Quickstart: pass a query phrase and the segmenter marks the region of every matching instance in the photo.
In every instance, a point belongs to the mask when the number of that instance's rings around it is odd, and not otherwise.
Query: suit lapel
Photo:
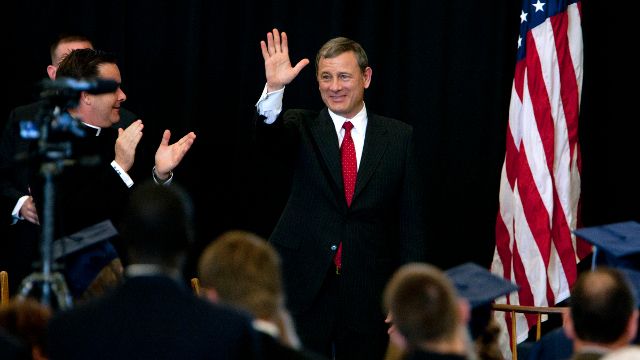
[[[388,145],[388,137],[386,136],[387,130],[383,121],[374,114],[368,113],[368,121],[360,166],[358,170],[353,202],[357,202],[358,195],[366,185],[375,171]]]
[[[338,140],[335,128],[326,108],[324,108],[315,119],[314,118],[310,125],[310,131],[312,136],[317,144],[320,155],[326,164],[332,179],[339,189],[343,191],[344,187],[342,179],[342,171],[341,166]]]

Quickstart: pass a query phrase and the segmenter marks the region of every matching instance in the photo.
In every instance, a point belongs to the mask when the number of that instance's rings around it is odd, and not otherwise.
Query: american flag
[[[577,275],[577,263],[592,250],[589,246],[576,238],[571,232],[579,223],[580,181],[580,149],[578,141],[578,123],[583,73],[583,54],[580,1],[542,0],[525,0],[522,5],[516,67],[512,88],[506,144],[506,155],[502,170],[499,197],[500,208],[496,224],[496,246],[491,271],[517,283],[520,291],[496,302],[532,306],[552,306],[567,298]],[[511,327],[507,326],[510,336],[516,335],[518,342],[524,341],[530,328],[536,321],[532,315],[526,321],[524,315],[517,315],[517,334],[510,334]],[[495,312],[499,320],[511,321],[508,313]],[[508,350],[509,338],[503,338],[504,343]]]

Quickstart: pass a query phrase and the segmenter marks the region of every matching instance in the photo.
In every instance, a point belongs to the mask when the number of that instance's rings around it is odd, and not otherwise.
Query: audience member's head
[[[64,57],[73,50],[78,49],[84,49],[86,48],[93,49],[93,44],[87,37],[80,35],[68,35],[64,34],[59,36],[50,48],[51,64],[46,68],[50,79],[55,80],[58,66]]]
[[[0,308],[0,327],[4,329],[8,334],[21,341],[25,347],[29,350],[33,359],[46,359],[48,355],[46,343],[46,331],[48,322],[52,315],[51,309],[30,298],[12,300],[9,305]]]
[[[468,319],[468,305],[464,302],[459,301],[452,283],[444,273],[435,267],[424,263],[415,263],[405,265],[396,272],[389,282],[384,292],[384,303],[397,330],[405,339],[409,352],[417,350],[452,354],[467,355],[470,351],[466,327],[466,323]]]
[[[125,239],[129,262],[133,264],[149,264],[158,265],[176,270],[180,269],[185,252],[190,245],[193,237],[193,221],[191,201],[185,191],[175,184],[168,186],[162,186],[149,181],[133,190],[121,224],[121,232]]]
[[[637,331],[638,313],[636,302],[631,286],[623,274],[619,270],[605,267],[600,267],[593,271],[582,273],[576,282],[572,290],[570,300],[570,315],[565,317],[565,330],[567,334],[574,342],[574,348],[576,352],[587,346],[597,346],[612,349],[627,345],[635,336]]]
[[[219,301],[232,304],[250,312],[254,317],[269,320],[273,318],[284,303],[281,279],[280,260],[275,250],[263,239],[254,234],[243,231],[230,231],[223,234],[211,243],[205,250],[200,259],[198,268],[201,285],[216,296]]]
[[[213,241],[204,251],[200,258],[198,266],[199,277],[203,291],[211,301],[223,303],[240,308],[252,314],[255,318],[269,322],[278,327],[280,339],[286,344],[297,346],[298,341],[291,325],[285,308],[279,255],[266,240],[253,233],[236,230],[226,232]]]

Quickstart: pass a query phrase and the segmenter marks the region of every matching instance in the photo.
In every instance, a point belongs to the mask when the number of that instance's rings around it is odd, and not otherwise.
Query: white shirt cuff
[[[282,110],[284,88],[268,93],[267,90],[267,83],[265,86],[261,95],[261,96],[256,104],[257,111],[259,115],[266,116],[264,122],[268,124],[272,124],[276,119]]]
[[[132,187],[134,183],[133,181],[127,173],[121,168],[119,164],[114,160],[110,164],[112,167],[120,177],[125,184],[128,188]]]
[[[154,181],[155,182],[160,185],[166,185],[170,184],[173,178],[173,173],[174,172],[170,171],[168,179],[162,180],[157,177],[155,165],[152,169],[152,177]]]
[[[24,195],[18,200],[12,212],[12,224],[14,224],[19,220],[23,220],[23,219],[20,215],[20,210],[23,205],[25,202],[29,197],[29,195]]]

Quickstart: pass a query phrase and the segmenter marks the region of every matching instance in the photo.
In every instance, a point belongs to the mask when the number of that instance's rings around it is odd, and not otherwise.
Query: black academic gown
[[[19,198],[31,192],[37,204],[41,223],[44,224],[45,210],[51,209],[54,220],[54,239],[71,234],[86,227],[107,219],[117,224],[119,215],[126,202],[130,190],[110,165],[115,157],[116,128],[102,129],[98,137],[95,130],[80,123],[75,127],[86,135],[81,138],[70,131],[51,131],[48,138],[48,146],[42,148],[37,139],[24,138],[21,133],[21,124],[26,120],[38,120],[44,101],[19,107],[12,111],[0,142],[0,216],[3,235],[0,241],[0,266],[9,271],[11,292],[15,291],[23,278],[40,267],[35,265],[41,260],[40,239],[43,228],[24,220],[12,225],[11,213]],[[44,185],[46,180],[42,175],[42,164],[50,161],[58,148],[65,149],[63,158],[67,160],[61,172],[53,174],[53,205],[46,208]],[[122,254],[122,246],[117,239],[112,239],[116,249]],[[147,166],[147,179],[151,172],[151,166]],[[40,150],[46,150],[44,157]]]

